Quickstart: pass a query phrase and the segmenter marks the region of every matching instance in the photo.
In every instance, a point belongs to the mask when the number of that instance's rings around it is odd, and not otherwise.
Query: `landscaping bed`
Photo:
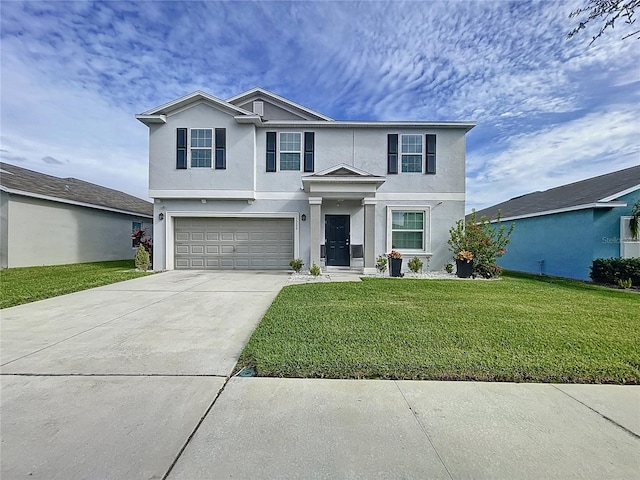
[[[637,341],[640,336],[640,297],[633,292],[612,290],[579,282],[520,274],[511,274],[497,282],[408,279],[399,282],[392,279],[365,278],[361,283],[320,283],[288,286],[281,291],[243,351],[236,369],[253,368],[259,376],[346,378],[418,379],[640,384],[640,352]]]
[[[144,276],[153,273],[136,271],[133,259],[118,261],[98,262],[64,265],[14,268],[0,270],[0,308],[5,308],[61,295]]]

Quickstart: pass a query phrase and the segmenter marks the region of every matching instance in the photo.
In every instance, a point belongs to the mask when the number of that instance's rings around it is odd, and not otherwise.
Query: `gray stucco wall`
[[[7,268],[8,264],[8,211],[9,193],[0,190],[0,268]]]
[[[7,240],[8,267],[16,267],[65,264],[98,261],[129,259],[134,257],[135,252],[130,239],[133,221],[141,222],[151,233],[150,219],[50,201],[10,194],[8,204]]]

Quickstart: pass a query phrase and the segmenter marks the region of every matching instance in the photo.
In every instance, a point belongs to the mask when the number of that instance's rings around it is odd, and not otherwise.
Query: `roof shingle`
[[[153,216],[153,204],[149,202],[119,191],[73,178],[63,178],[51,176],[9,164],[0,162],[0,185],[7,189],[44,196],[101,207],[123,211],[146,216]]]

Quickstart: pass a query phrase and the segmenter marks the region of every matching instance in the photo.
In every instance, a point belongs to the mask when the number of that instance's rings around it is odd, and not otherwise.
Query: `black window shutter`
[[[226,169],[226,128],[215,128],[215,169]]]
[[[304,172],[314,172],[314,132],[304,132]]]
[[[266,172],[276,172],[276,132],[266,132]]]
[[[436,135],[432,134],[426,134],[426,165],[425,174],[436,174]]]
[[[187,169],[187,128],[177,128],[177,138],[176,161],[176,169]]]
[[[398,134],[388,134],[388,150],[387,154],[388,166],[388,174],[398,174]]]

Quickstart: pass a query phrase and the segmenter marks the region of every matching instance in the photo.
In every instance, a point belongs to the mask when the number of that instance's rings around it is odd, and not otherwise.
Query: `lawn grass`
[[[16,268],[0,270],[0,308],[5,308],[61,295],[134,278],[150,274],[136,271],[133,260],[85,263],[65,265]]]
[[[496,281],[366,279],[361,283],[323,283],[288,286],[281,291],[244,349],[237,368],[252,367],[261,376],[335,378],[425,379],[639,384],[640,378],[640,294],[614,290],[573,281],[513,274]]]

